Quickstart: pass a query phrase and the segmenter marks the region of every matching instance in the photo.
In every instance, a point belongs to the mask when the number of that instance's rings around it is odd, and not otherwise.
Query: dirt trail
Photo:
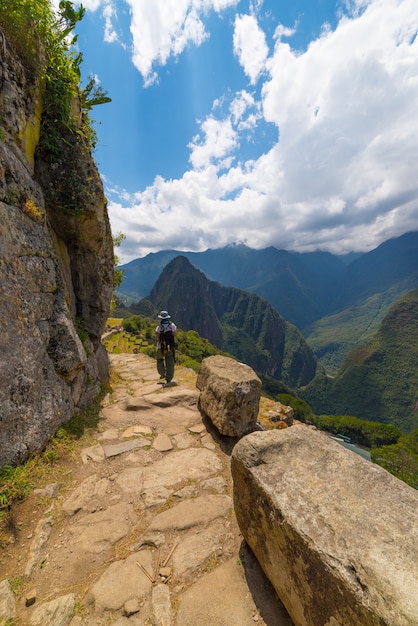
[[[153,359],[140,355],[110,355],[112,368],[118,381],[103,404],[96,442],[91,447],[78,450],[75,459],[62,468],[63,483],[50,483],[34,493],[14,511],[15,539],[1,554],[0,580],[22,581],[14,606],[16,626],[203,626],[291,626],[291,621],[240,535],[233,511],[229,456],[233,442],[221,438],[202,417],[197,408],[198,392],[195,386],[195,373],[177,367],[174,386],[162,388]],[[5,582],[0,590],[0,618],[11,617],[10,593]]]

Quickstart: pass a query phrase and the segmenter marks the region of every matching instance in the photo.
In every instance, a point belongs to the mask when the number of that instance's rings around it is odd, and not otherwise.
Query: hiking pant
[[[166,382],[171,382],[174,375],[175,357],[173,352],[167,352],[163,355],[162,351],[157,349],[157,370],[161,377],[166,379]]]

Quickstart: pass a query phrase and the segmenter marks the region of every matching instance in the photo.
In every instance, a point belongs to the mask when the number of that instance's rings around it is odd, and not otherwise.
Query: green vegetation
[[[116,269],[119,264],[119,257],[114,253],[114,289],[118,288],[121,284],[123,279],[123,275],[124,273],[122,269]],[[114,247],[119,247],[126,238],[126,234],[120,232],[113,237],[113,243]]]
[[[158,323],[153,319],[134,314],[122,319],[123,331],[112,335],[103,342],[110,353],[143,353],[155,358],[155,329]],[[205,358],[217,354],[226,354],[214,346],[195,331],[183,331],[178,329],[176,340],[176,360],[178,364],[191,368],[195,371],[198,371],[201,361]]]
[[[288,393],[280,393],[274,398],[279,402],[287,406],[292,406],[294,413],[294,418],[302,422],[308,422],[312,423],[313,418],[313,414],[311,409],[309,405],[303,400]]]
[[[404,432],[409,432],[417,427],[417,414],[418,388],[416,376],[418,360],[418,290],[413,290],[404,295],[387,313],[378,331],[368,343],[352,351],[334,379],[319,374],[310,384],[300,391],[300,396],[308,402],[316,413],[352,414],[366,420],[390,424],[394,424]]]
[[[292,395],[292,391],[281,381],[273,378],[267,375],[257,373],[262,383],[262,394],[273,399],[276,399],[281,402],[280,397],[281,395],[285,395],[289,398],[297,399]]]
[[[78,21],[82,19],[85,11],[82,6],[76,11],[71,2],[61,0],[57,17],[48,2],[36,0],[3,0],[0,9],[0,21],[2,25],[5,47],[10,39],[14,50],[19,55],[28,73],[45,83],[42,121],[44,146],[52,154],[61,154],[62,126],[69,128],[71,124],[71,110],[73,98],[77,96],[80,77],[79,67],[82,59],[81,53],[76,53],[73,47],[76,42],[76,37],[70,37],[72,31]]]
[[[400,479],[416,489],[418,489],[418,429],[414,429],[409,435],[403,435],[398,442],[392,445],[386,445],[372,450],[371,455],[372,461],[385,469]]]
[[[77,333],[80,339],[83,344],[84,345],[86,341],[89,337],[89,332],[85,329],[84,325],[84,321],[82,317],[78,316],[75,319],[75,325]]]
[[[63,73],[68,69],[66,59],[63,55],[64,41],[73,29],[77,21],[83,17],[85,11],[82,7],[77,11],[73,9],[71,2],[60,1],[58,20],[52,11],[49,3],[36,0],[2,0],[0,8],[0,16],[3,39],[3,46],[7,48],[7,39],[12,44],[15,52],[19,55],[26,67],[34,73],[39,75],[42,71],[43,66],[42,59],[42,47],[47,55],[47,64],[56,68],[61,62]]]
[[[122,320],[122,326],[125,331],[132,334],[136,335],[140,335],[141,328],[142,324],[142,318],[138,314],[133,316],[129,317]]]
[[[0,7],[0,38],[5,50],[9,45],[21,60],[29,82],[42,87],[42,105],[39,141],[36,148],[36,161],[37,175],[43,185],[46,198],[50,205],[66,213],[77,214],[88,205],[90,194],[86,165],[88,153],[96,146],[96,134],[89,114],[93,106],[111,101],[102,87],[91,77],[84,89],[80,85],[80,67],[83,55],[76,49],[77,36],[72,35],[75,25],[83,18],[85,11],[81,4],[77,10],[69,0],[61,0],[57,15],[49,3],[38,0],[2,0]]]
[[[177,335],[176,340],[178,346],[177,351],[179,363],[192,369],[197,372],[203,359],[212,356],[219,354],[230,356],[220,350],[219,350],[208,341],[200,336],[196,331],[191,330],[187,331],[179,331]]]
[[[322,318],[303,331],[309,345],[326,370],[327,374],[331,376],[336,374],[350,351],[368,341],[372,338],[373,334],[377,332],[390,303],[393,299],[393,294],[385,292],[384,294],[375,294],[360,304],[349,307],[338,313]]]
[[[341,434],[350,438],[353,443],[368,448],[375,448],[384,445],[396,444],[401,436],[401,432],[396,426],[363,420],[353,416],[329,415],[311,415],[309,421],[319,428],[333,434]]]

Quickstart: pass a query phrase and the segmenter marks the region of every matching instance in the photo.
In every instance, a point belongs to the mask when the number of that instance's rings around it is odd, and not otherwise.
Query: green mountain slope
[[[385,315],[401,296],[411,290],[418,288],[418,232],[410,232],[398,238],[387,241],[371,252],[363,255],[348,265],[339,276],[329,304],[330,314],[316,321],[302,330],[309,344],[330,375],[335,374],[351,350],[370,340],[377,331]]]
[[[145,297],[150,291],[167,263],[180,254],[185,257],[209,279],[256,294],[269,302],[284,318],[298,327],[306,338],[310,346],[331,375],[335,374],[350,350],[369,340],[378,329],[379,325],[390,308],[403,294],[418,287],[418,232],[411,232],[385,242],[369,253],[357,255],[338,256],[323,252],[293,253],[271,247],[261,250],[255,250],[243,245],[231,245],[224,248],[195,253],[182,253],[172,250],[151,254],[123,266],[124,277],[119,295],[132,301]]]
[[[362,419],[394,424],[407,433],[418,426],[418,290],[413,290],[402,297],[390,310],[383,320],[378,331],[369,342],[355,349],[349,354],[342,367],[334,379],[319,376],[303,390],[302,395],[316,413],[341,414],[354,415]]]
[[[167,309],[177,324],[184,329],[192,329],[222,350],[231,354],[252,367],[257,371],[282,381],[293,388],[305,385],[315,376],[317,365],[316,359],[300,332],[291,324],[284,320],[270,304],[258,296],[232,287],[224,287],[218,283],[208,280],[202,272],[193,267],[185,257],[179,256],[172,260],[164,269],[147,298],[157,309]]]
[[[383,293],[401,283],[403,292],[418,288],[418,232],[409,232],[400,237],[391,239],[381,244],[375,249],[349,264],[339,276],[334,295],[329,304],[329,313],[336,312],[364,301],[373,295]]]
[[[384,293],[372,295],[364,301],[356,305],[349,307],[338,313],[322,318],[303,331],[304,336],[317,357],[325,368],[329,375],[335,375],[351,350],[369,341],[378,330],[383,319],[392,305],[406,291],[398,285]]]

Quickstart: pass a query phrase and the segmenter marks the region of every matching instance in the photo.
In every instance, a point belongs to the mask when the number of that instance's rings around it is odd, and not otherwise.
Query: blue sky
[[[336,253],[370,250],[389,238],[418,228],[418,0],[178,0],[84,0],[86,15],[77,28],[78,45],[83,54],[82,74],[85,81],[94,74],[113,102],[93,108],[99,140],[94,156],[104,183],[113,234],[122,232],[127,236],[118,252],[122,263],[164,249],[199,251],[241,241],[254,248],[270,246],[298,251],[327,250]]]

